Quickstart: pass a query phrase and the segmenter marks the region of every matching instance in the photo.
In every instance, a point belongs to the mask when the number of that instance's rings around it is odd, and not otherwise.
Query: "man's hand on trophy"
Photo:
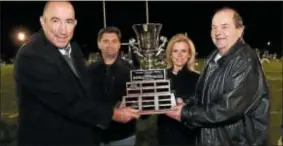
[[[114,111],[112,119],[115,121],[123,123],[126,123],[130,121],[135,118],[138,119],[140,115],[139,116],[138,110],[133,109],[129,107],[118,107],[120,108],[115,108]]]
[[[181,111],[184,105],[184,103],[179,104],[178,102],[178,105],[170,109],[172,109],[172,110],[166,113],[166,115],[178,121],[181,121]]]
[[[176,101],[177,101],[177,105],[182,104],[184,104],[184,102],[182,98],[177,98]]]

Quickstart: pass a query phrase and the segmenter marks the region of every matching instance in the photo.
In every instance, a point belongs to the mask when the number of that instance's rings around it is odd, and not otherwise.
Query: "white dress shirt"
[[[63,55],[68,55],[68,57],[71,57],[71,49],[72,51],[71,47],[70,43],[69,43],[66,48],[59,48],[60,53]]]

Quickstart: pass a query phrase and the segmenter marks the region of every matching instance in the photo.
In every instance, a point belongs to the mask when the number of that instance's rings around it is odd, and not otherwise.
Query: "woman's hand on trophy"
[[[114,111],[112,118],[115,121],[123,123],[126,123],[132,120],[133,119],[138,119],[140,116],[138,110],[133,109],[129,107],[118,107],[120,108],[115,108]]]
[[[123,108],[127,106],[123,103],[122,102],[119,106],[119,108]]]

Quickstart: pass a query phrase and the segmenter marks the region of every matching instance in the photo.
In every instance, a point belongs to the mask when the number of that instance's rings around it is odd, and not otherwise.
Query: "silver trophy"
[[[176,106],[176,102],[174,94],[170,90],[170,81],[166,79],[166,70],[162,67],[161,67],[164,63],[164,48],[167,41],[166,37],[163,36],[159,37],[162,26],[162,24],[156,23],[148,23],[146,24],[134,24],[133,29],[136,35],[138,42],[133,38],[129,40],[129,45],[131,49],[135,55],[138,59],[140,64],[140,69],[131,71],[131,81],[126,83],[127,96],[123,96],[122,104],[128,107],[131,107],[139,110],[141,115],[158,114],[162,114],[170,110],[174,106]],[[159,43],[161,40],[161,46]]]

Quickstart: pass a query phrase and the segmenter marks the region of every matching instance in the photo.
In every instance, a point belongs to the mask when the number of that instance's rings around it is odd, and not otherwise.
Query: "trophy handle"
[[[134,45],[137,44],[135,39],[133,38],[129,40],[129,45],[132,49],[134,54],[136,54],[140,57],[143,58],[144,56],[139,52],[139,48]]]
[[[162,42],[162,44],[158,47],[157,52],[155,55],[155,56],[159,56],[162,51],[163,53],[164,49],[163,49],[167,41],[167,38],[163,36],[161,36],[160,39]]]

